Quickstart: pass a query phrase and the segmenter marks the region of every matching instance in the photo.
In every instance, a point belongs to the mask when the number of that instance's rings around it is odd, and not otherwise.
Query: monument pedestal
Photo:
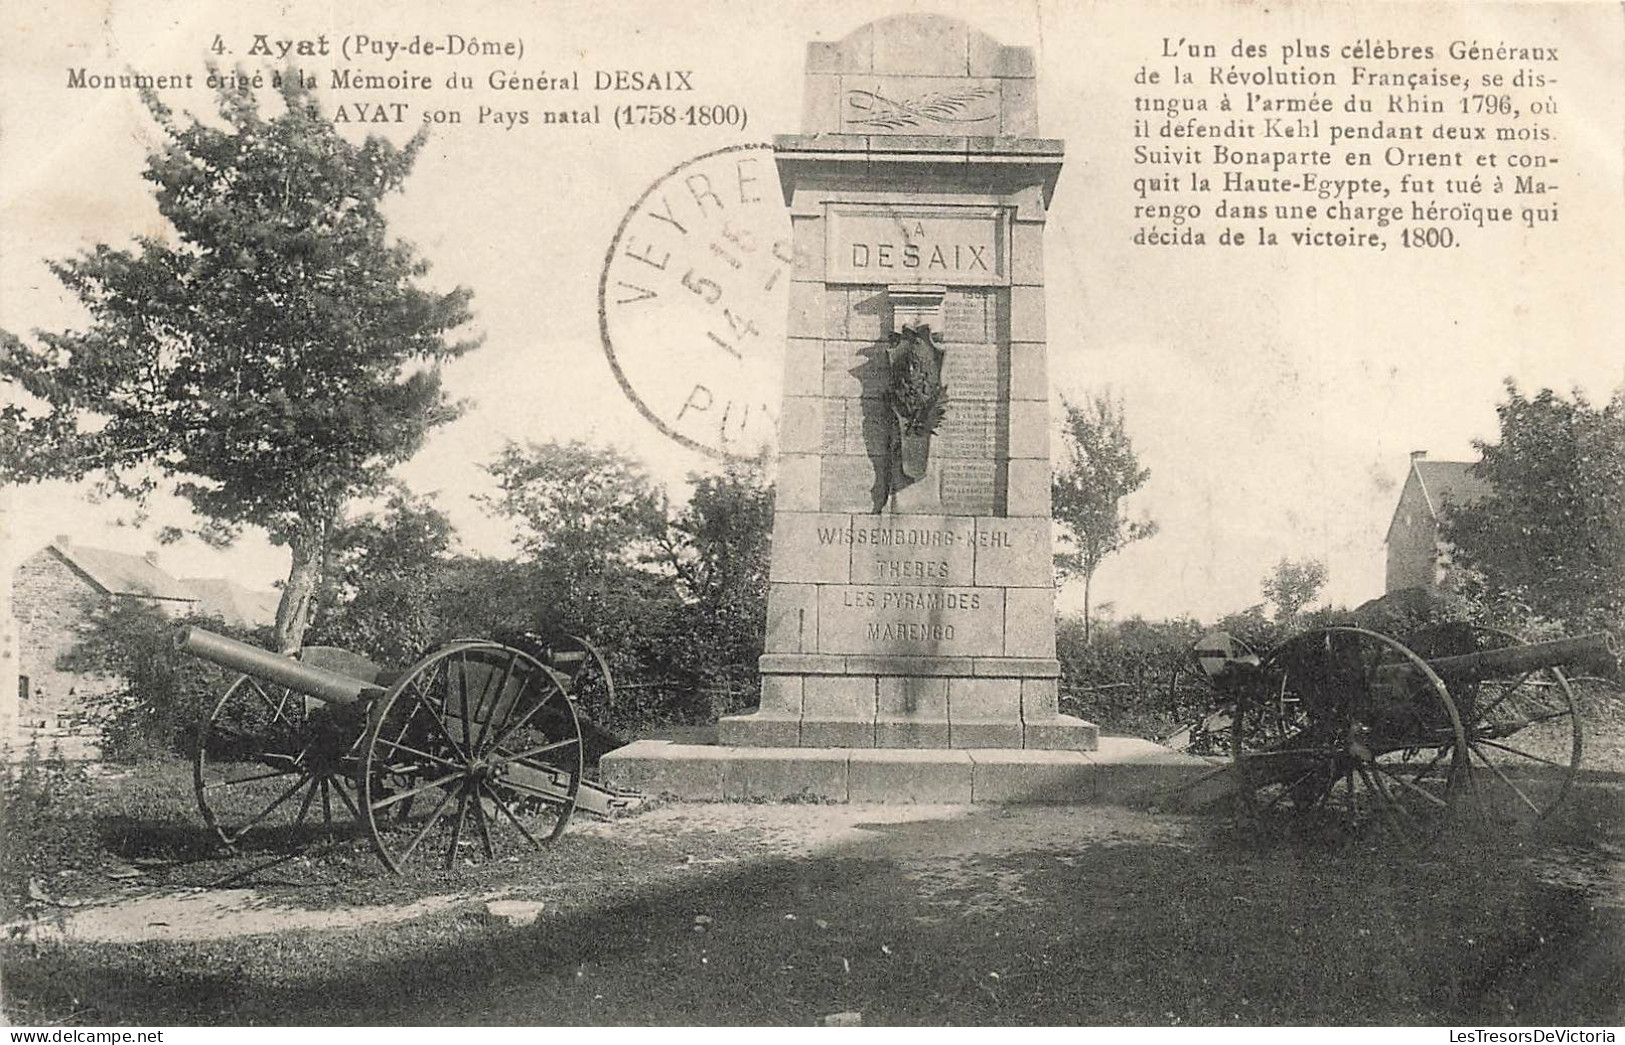
[[[1041,236],[1062,157],[1062,143],[1037,137],[1032,55],[941,16],[899,16],[866,25],[838,43],[810,45],[804,134],[775,139],[776,160],[793,227],[794,253],[768,614],[759,711],[721,721],[720,743],[750,747],[1094,749],[1096,727],[1058,712],[1050,503],[1049,412]]]
[[[762,659],[762,704],[756,713],[722,718],[718,727],[718,743],[728,746],[878,748],[1015,748],[1095,750],[1099,733],[1093,724],[1057,712],[1057,663],[1052,659],[1018,663],[993,657],[958,665],[948,658],[894,658],[808,654],[769,654]],[[993,674],[1026,670],[1028,676]]]
[[[1007,804],[1046,803],[1106,804],[1192,808],[1215,797],[1199,790],[1206,787],[1223,799],[1226,770],[1203,759],[1171,751],[1145,740],[1106,737],[1092,750],[729,747],[641,740],[604,755],[599,767],[608,785],[688,801],[802,801],[898,804]]]

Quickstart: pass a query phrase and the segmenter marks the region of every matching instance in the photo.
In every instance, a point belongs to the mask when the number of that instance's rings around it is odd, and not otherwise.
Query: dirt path
[[[254,889],[185,890],[160,890],[112,902],[69,909],[31,921],[7,924],[6,934],[39,942],[74,941],[78,942],[127,943],[150,941],[198,941],[310,930],[339,931],[366,926],[404,922],[453,909],[463,904],[496,901],[506,890],[475,897],[457,894],[429,897],[406,904],[307,910],[269,897]]]
[[[677,845],[708,854],[690,860],[699,868],[736,867],[773,859],[814,857],[839,851],[846,855],[891,860],[929,897],[986,880],[994,895],[1019,896],[1019,876],[992,876],[971,867],[999,854],[1073,850],[1083,845],[1154,841],[1188,846],[1197,823],[1109,808],[1022,807],[994,812],[962,806],[834,806],[731,804],[681,804],[610,822],[577,821],[571,835],[640,847]],[[303,909],[295,891],[252,889],[166,889],[54,908],[37,918],[5,925],[6,936],[33,940],[121,943],[148,941],[197,941],[286,932],[345,929],[404,922],[465,907],[478,909],[528,891],[511,887],[476,894],[454,893],[421,898],[409,903]],[[713,853],[716,838],[749,837],[749,847]]]
[[[1201,847],[1217,828],[1214,820],[1102,807],[832,806],[679,803],[613,822],[578,822],[570,832],[582,840],[611,841],[634,848],[691,849],[688,871],[743,870],[762,862],[833,856],[890,863],[927,911],[918,918],[1006,912],[1034,904],[1026,882],[1036,856],[1070,866],[1080,854],[1136,845],[1188,851]],[[544,882],[473,893],[454,892],[397,904],[304,909],[290,890],[164,890],[81,907],[61,908],[39,918],[6,926],[7,935],[43,942],[66,940],[84,942],[197,941],[297,931],[342,931],[365,926],[401,923],[461,909],[501,912],[510,897],[520,904],[547,891]],[[1589,848],[1555,846],[1519,856],[1540,881],[1582,891],[1601,906],[1625,908],[1625,853],[1607,844]],[[744,838],[749,843],[718,850],[715,840]]]

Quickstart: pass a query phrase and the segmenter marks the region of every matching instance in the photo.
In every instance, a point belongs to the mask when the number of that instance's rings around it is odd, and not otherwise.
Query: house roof
[[[1418,460],[1413,463],[1413,469],[1422,486],[1430,510],[1437,520],[1447,501],[1460,505],[1470,504],[1491,494],[1491,484],[1469,472],[1475,462],[1436,461]]]
[[[1406,491],[1414,481],[1420,490],[1429,513],[1435,522],[1439,521],[1447,502],[1461,505],[1473,503],[1490,495],[1493,489],[1488,482],[1472,474],[1470,470],[1477,462],[1447,461],[1433,461],[1413,457],[1410,470],[1390,522],[1385,540],[1391,537]]]
[[[199,603],[197,609],[200,614],[221,617],[226,623],[236,626],[263,627],[274,622],[280,596],[276,591],[254,591],[223,578],[188,578],[181,582],[195,593]]]
[[[197,595],[184,584],[161,569],[147,558],[96,548],[82,546],[59,539],[50,545],[50,549],[94,584],[109,594],[192,602],[197,601]]]

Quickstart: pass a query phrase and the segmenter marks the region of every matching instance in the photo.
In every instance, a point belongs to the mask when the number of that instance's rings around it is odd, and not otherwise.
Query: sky
[[[498,66],[526,75],[616,68],[693,70],[697,100],[745,104],[747,129],[437,127],[389,221],[433,266],[427,286],[470,286],[483,348],[446,367],[446,387],[471,407],[398,472],[417,491],[435,493],[472,553],[505,555],[512,533],[474,500],[491,487],[483,467],[507,441],[578,438],[620,445],[681,496],[684,476],[714,463],[670,441],[641,418],[615,383],[598,337],[596,293],[604,253],[624,213],[657,176],[701,152],[799,130],[805,42],[837,39],[879,15],[919,9],[959,16],[1003,41],[1036,49],[1040,133],[1065,140],[1067,159],[1049,214],[1045,251],[1051,379],[1056,401],[1108,388],[1122,398],[1135,447],[1152,478],[1127,506],[1158,521],[1160,533],[1106,562],[1093,592],[1118,615],[1213,617],[1261,601],[1260,581],[1279,558],[1322,558],[1330,567],[1329,600],[1352,605],[1382,592],[1383,536],[1413,449],[1440,459],[1469,459],[1474,438],[1493,438],[1502,382],[1582,390],[1600,402],[1625,380],[1625,283],[1621,9],[1614,5],[1226,4],[851,2],[759,6],[733,0],[623,4],[480,2],[450,10],[428,3],[112,3],[8,8],[0,52],[0,327],[16,332],[81,326],[85,315],[44,264],[96,244],[165,231],[139,170],[156,134],[133,92],[69,90],[67,69],[199,72],[216,36],[240,58],[254,38],[459,36],[524,42],[523,58],[468,60],[460,69],[479,79]],[[1567,159],[1557,224],[1486,232],[1458,250],[1383,253],[1155,248],[1134,246],[1133,76],[1169,35],[1218,40],[1416,36],[1434,40],[1539,38],[1563,43],[1562,114],[1555,123]],[[82,543],[138,553],[153,549],[158,526],[185,522],[184,504],[158,500],[145,527],[119,525],[129,506],[87,503],[85,490],[52,483],[10,491],[8,555],[19,559],[61,533]],[[189,539],[160,551],[167,569],[180,576],[225,576],[261,589],[286,575],[287,554],[251,532],[223,553]],[[460,96],[436,89],[421,103],[540,107],[545,101],[481,90]],[[447,74],[457,62],[402,55],[369,71]],[[209,111],[208,90],[166,94],[172,107]],[[412,127],[371,128],[403,140]],[[353,99],[322,88],[328,105]]]

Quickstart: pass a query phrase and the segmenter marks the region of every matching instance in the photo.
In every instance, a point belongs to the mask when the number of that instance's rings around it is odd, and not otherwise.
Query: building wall
[[[23,729],[56,729],[59,717],[69,716],[82,707],[86,697],[115,690],[119,680],[111,676],[67,673],[57,669],[58,659],[77,645],[89,617],[104,596],[49,546],[20,563],[13,578],[13,611],[17,622],[19,675],[27,679],[27,696],[18,703],[18,725]]]
[[[18,686],[19,672],[16,623],[12,609],[13,552],[10,538],[13,509],[12,487],[0,485],[0,758],[4,757],[4,747],[9,739],[15,736],[18,717]]]
[[[1388,535],[1385,591],[1390,593],[1408,587],[1434,588],[1438,579],[1438,528],[1414,471],[1408,477],[1401,494],[1393,525]]]

